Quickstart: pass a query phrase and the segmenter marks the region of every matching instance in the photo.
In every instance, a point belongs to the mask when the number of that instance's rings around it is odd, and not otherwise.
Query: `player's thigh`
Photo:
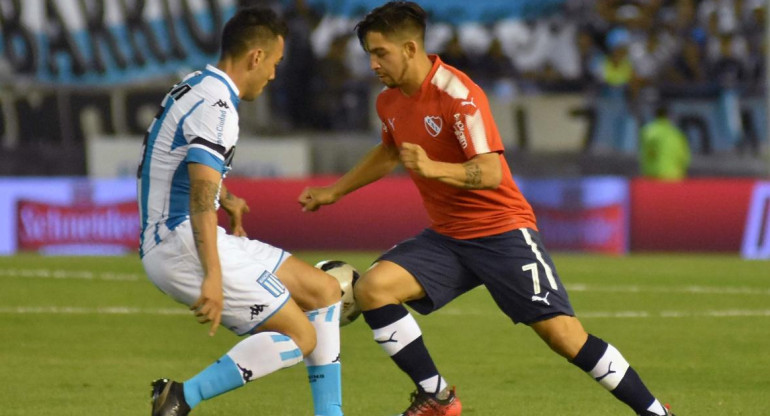
[[[519,229],[495,236],[475,240],[471,242],[463,243],[463,263],[471,269],[486,286],[496,303],[513,321],[529,324],[560,315],[574,315],[567,293],[545,248],[540,240],[537,232],[529,229]]]
[[[341,294],[339,283],[331,276],[319,269],[312,266],[297,258],[292,256],[287,258],[276,271],[276,274],[283,283],[289,290],[292,297],[302,310],[312,310],[328,306],[337,302],[340,300]]]
[[[400,265],[386,260],[382,260],[377,262],[359,279],[354,287],[356,300],[363,310],[375,309],[388,304],[401,303],[422,298],[426,295],[424,289],[412,274]]]
[[[142,257],[142,263],[149,279],[158,289],[178,302],[189,306],[195,303],[200,295],[200,289],[203,279],[203,273],[197,253],[189,248],[188,244],[184,241],[187,237],[177,229],[170,234]]]
[[[280,312],[289,301],[290,292],[276,275],[276,270],[291,256],[281,249],[259,241],[227,234],[220,228],[218,243],[223,280],[224,306],[222,318],[223,324],[239,335],[251,332],[262,325],[269,319]]]
[[[222,325],[239,335],[249,333],[282,308],[289,298],[289,292],[273,272],[289,255],[282,250],[260,242],[226,234],[224,230],[219,227],[217,239],[222,275],[224,302],[222,314]],[[149,277],[158,288],[177,301],[189,306],[198,299],[203,278],[203,272],[194,242],[189,222],[185,222],[180,225],[158,245],[143,257],[143,261]]]
[[[452,239],[427,229],[415,237],[401,242],[382,255],[377,261],[378,266],[366,273],[372,276],[370,283],[374,284],[374,290],[367,291],[381,294],[395,293],[398,300],[402,302],[406,301],[413,309],[422,314],[427,314],[442,307],[458,296],[479,285],[480,281],[464,266],[454,250],[450,248],[452,244]],[[376,269],[380,264],[387,265],[387,261],[398,267]],[[364,291],[356,289],[357,296]],[[360,280],[355,286],[361,286]]]

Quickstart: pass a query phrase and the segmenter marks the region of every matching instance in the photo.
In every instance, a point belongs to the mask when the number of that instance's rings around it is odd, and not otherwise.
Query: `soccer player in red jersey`
[[[668,411],[650,392],[616,347],[586,332],[574,312],[551,259],[540,240],[533,211],[517,187],[503,155],[504,149],[484,92],[460,70],[444,64],[438,56],[427,54],[424,48],[426,13],[414,2],[394,1],[372,10],[356,27],[357,35],[369,55],[371,68],[387,87],[378,97],[376,107],[382,123],[382,141],[355,166],[332,185],[305,189],[298,198],[304,210],[312,211],[380,178],[402,163],[418,188],[431,221],[431,228],[385,252],[354,286],[355,294],[376,340],[400,368],[409,375],[418,388],[404,416],[461,415],[463,405],[437,369],[423,341],[420,327],[403,304],[407,304],[419,313],[428,314],[475,287],[484,284],[501,310],[513,320],[530,326],[552,349],[586,372],[639,415],[669,415]]]

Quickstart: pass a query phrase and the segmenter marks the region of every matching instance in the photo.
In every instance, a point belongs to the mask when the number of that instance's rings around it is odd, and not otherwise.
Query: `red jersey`
[[[431,228],[440,233],[458,239],[468,239],[493,235],[524,227],[536,229],[536,220],[531,207],[515,184],[506,161],[502,154],[504,149],[485,94],[481,88],[462,72],[443,63],[438,56],[429,55],[434,65],[417,93],[412,96],[406,96],[397,88],[386,89],[379,94],[376,105],[377,112],[382,122],[382,141],[385,146],[399,146],[405,142],[421,145],[431,160],[452,163],[463,163],[479,154],[494,152],[499,154],[503,174],[499,188],[492,190],[471,190],[458,188],[433,179],[427,179],[409,171],[412,179],[418,188],[432,223]]]

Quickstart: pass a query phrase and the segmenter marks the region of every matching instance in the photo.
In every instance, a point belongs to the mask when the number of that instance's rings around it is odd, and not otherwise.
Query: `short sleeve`
[[[451,124],[453,133],[466,155],[469,159],[479,154],[494,152],[503,152],[503,147],[486,96],[480,88],[470,90],[468,96],[464,99],[452,99],[448,117]]]
[[[230,101],[223,98],[218,100],[215,95],[212,99],[203,99],[198,107],[184,124],[184,135],[190,145],[187,157],[187,162],[201,163],[209,166],[224,174],[227,169],[227,156],[236,143],[238,136],[238,115],[237,111]]]
[[[382,94],[378,96],[376,103],[376,109],[379,118],[381,122],[381,140],[384,145],[391,146],[395,145],[395,141],[392,134],[394,119],[387,120],[387,119],[383,114],[383,110],[384,102],[383,104]]]

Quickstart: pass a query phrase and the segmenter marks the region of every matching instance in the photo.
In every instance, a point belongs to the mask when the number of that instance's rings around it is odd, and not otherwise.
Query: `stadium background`
[[[242,1],[230,0],[56,0],[0,1],[0,379],[8,381],[0,391],[0,416],[107,414],[117,416],[147,413],[148,380],[165,375],[184,377],[230,348],[235,337],[223,331],[210,339],[181,306],[166,298],[146,279],[136,253],[138,227],[134,177],[142,136],[164,93],[183,74],[215,59],[218,30],[239,4],[268,4],[288,16],[293,32],[277,79],[256,103],[241,105],[243,135],[228,186],[248,199],[253,211],[246,221],[250,235],[283,246],[309,262],[338,257],[364,270],[379,252],[428,223],[415,190],[402,171],[312,215],[301,212],[295,199],[305,184],[331,182],[378,141],[379,124],[371,108],[378,86],[350,29],[361,13],[379,2],[371,0]],[[681,414],[767,415],[768,320],[768,263],[770,255],[770,161],[767,131],[765,28],[767,3],[754,0],[654,1],[584,0],[418,0],[433,16],[427,46],[472,75],[488,91],[513,172],[536,210],[543,235],[584,324],[620,347],[657,393]],[[628,411],[564,361],[550,354],[532,332],[511,326],[482,289],[467,294],[436,314],[417,317],[436,360],[458,387],[468,415],[548,414],[615,415]],[[342,329],[345,410],[350,416],[392,414],[406,405],[410,383],[385,360],[365,324],[357,322]],[[661,102],[669,106],[674,120],[686,133],[694,154],[688,180],[670,183],[640,178],[637,159],[638,129]],[[196,408],[198,415],[306,414],[310,400],[300,365]],[[597,76],[597,63],[618,45],[629,47],[637,76],[618,93]],[[685,50],[696,51],[694,61],[685,63]]]
[[[632,251],[742,251],[749,257],[770,257],[767,178],[770,167],[767,136],[765,3],[761,1],[665,1],[641,2],[557,0],[537,1],[478,1],[472,7],[458,1],[421,1],[432,16],[426,47],[472,75],[488,92],[514,174],[535,206],[546,242],[552,250],[587,251],[622,254]],[[3,2],[0,65],[0,193],[0,254],[38,250],[61,253],[118,252],[135,249],[131,184],[142,136],[166,89],[184,73],[216,59],[219,29],[239,4],[267,4],[287,16],[292,32],[278,76],[263,98],[242,106],[242,136],[230,181],[265,216],[249,220],[248,232],[289,249],[383,249],[427,225],[412,187],[395,176],[316,216],[302,215],[293,200],[308,179],[342,173],[378,141],[379,122],[372,108],[379,86],[351,29],[361,14],[379,2],[366,0],[328,1],[153,0],[132,8],[118,0],[91,2],[37,0],[21,3]],[[661,183],[638,177],[638,131],[661,103],[671,109],[673,120],[686,134],[694,156],[687,182]],[[618,87],[602,77],[602,62],[614,49],[626,47],[635,75]],[[696,48],[695,58],[684,60],[689,46]]]

